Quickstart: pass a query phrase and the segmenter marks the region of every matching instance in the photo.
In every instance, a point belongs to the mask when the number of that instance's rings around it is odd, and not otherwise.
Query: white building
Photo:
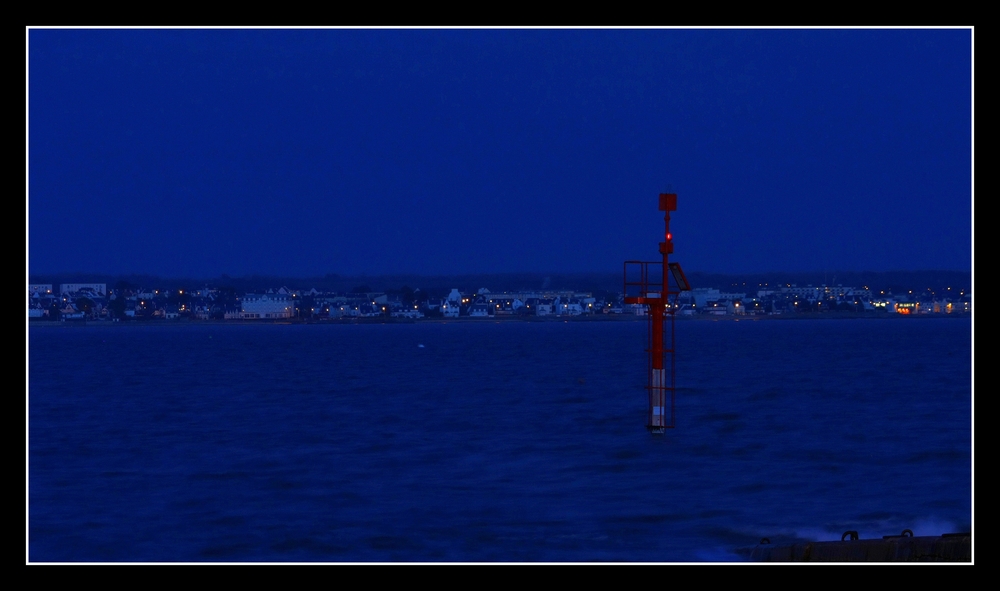
[[[60,295],[73,294],[80,292],[88,292],[94,295],[105,297],[106,291],[106,284],[102,283],[75,283],[71,284],[60,284]]]
[[[693,298],[696,309],[703,309],[707,307],[711,304],[717,302],[722,298],[719,290],[710,288],[697,288],[691,291],[691,297]]]
[[[294,314],[294,300],[289,294],[268,293],[266,294],[246,294],[241,301],[241,319],[273,319],[292,318]]]
[[[575,316],[583,314],[583,308],[578,301],[564,300],[558,298],[554,304],[554,311],[556,315],[571,316]]]
[[[446,318],[455,318],[459,316],[462,298],[461,293],[456,289],[452,289],[446,299],[442,302],[441,307],[442,315]]]
[[[417,319],[424,318],[424,314],[417,309],[401,309],[403,310],[394,311],[390,314],[392,318],[402,318]]]

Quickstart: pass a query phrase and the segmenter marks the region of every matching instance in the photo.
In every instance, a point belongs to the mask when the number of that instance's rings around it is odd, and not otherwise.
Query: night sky
[[[655,259],[664,227],[656,196],[669,188],[679,196],[672,220],[675,256],[688,272],[724,273],[841,270],[972,270],[972,30],[962,29],[32,29],[27,30],[27,266],[30,274],[73,272],[198,277],[262,274],[289,276],[620,271],[624,259]]]

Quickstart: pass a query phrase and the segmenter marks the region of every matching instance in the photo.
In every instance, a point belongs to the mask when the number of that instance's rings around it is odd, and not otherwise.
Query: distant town
[[[625,303],[624,293],[543,289],[532,291],[492,290],[484,287],[471,291],[403,287],[379,292],[363,285],[339,292],[276,285],[246,292],[233,287],[162,288],[134,285],[122,280],[111,286],[105,283],[28,284],[28,322],[247,321],[337,321],[366,318],[399,319],[467,318],[610,317],[646,316],[646,305]],[[969,314],[972,310],[971,292],[965,289],[906,290],[902,293],[873,290],[866,286],[820,285],[789,284],[734,290],[700,287],[678,293],[672,301],[673,313],[679,317],[782,317],[809,315],[928,315]]]

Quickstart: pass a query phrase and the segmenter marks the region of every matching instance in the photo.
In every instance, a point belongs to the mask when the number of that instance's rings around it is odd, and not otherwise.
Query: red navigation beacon
[[[676,210],[676,193],[660,193],[659,198],[659,210],[665,212],[665,224],[664,241],[658,244],[663,261],[625,261],[624,266],[624,303],[645,305],[648,309],[648,354],[647,387],[649,403],[646,427],[653,433],[663,434],[666,428],[674,428],[675,390],[675,336],[674,321],[678,306],[677,299],[681,291],[690,290],[690,286],[679,264],[668,262],[668,255],[673,253],[673,237],[669,229],[670,212]]]

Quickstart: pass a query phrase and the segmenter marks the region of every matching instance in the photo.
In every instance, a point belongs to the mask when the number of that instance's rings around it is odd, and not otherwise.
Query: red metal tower
[[[672,235],[669,228],[670,212],[676,210],[676,193],[660,193],[659,198],[659,210],[664,211],[665,228],[664,241],[659,243],[662,262],[628,261],[624,262],[624,303],[629,304],[642,304],[648,306],[648,379],[646,388],[648,393],[649,404],[647,427],[652,433],[663,433],[665,429],[674,427],[675,384],[675,339],[674,320],[678,308],[677,297],[681,291],[691,289],[679,264],[668,262],[668,255],[673,252]],[[675,280],[671,287],[670,276]]]

